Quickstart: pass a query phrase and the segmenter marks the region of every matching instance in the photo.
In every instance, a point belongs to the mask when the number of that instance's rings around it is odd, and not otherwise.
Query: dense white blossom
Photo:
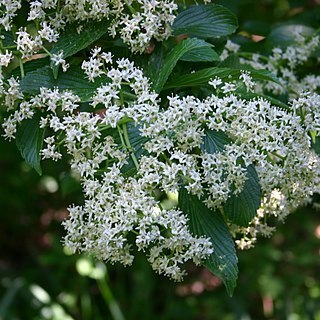
[[[145,253],[153,269],[179,281],[184,274],[183,264],[190,260],[197,264],[201,263],[215,250],[209,238],[194,235],[189,228],[187,215],[176,207],[164,209],[154,192],[177,193],[182,185],[191,194],[197,196],[210,209],[221,210],[228,199],[241,193],[247,180],[248,166],[254,166],[258,176],[262,194],[261,206],[248,227],[230,226],[240,248],[251,248],[259,235],[269,236],[274,229],[267,224],[269,216],[282,220],[296,208],[308,202],[313,194],[320,191],[320,174],[319,157],[311,148],[312,139],[320,132],[320,96],[315,92],[320,86],[320,77],[310,75],[298,80],[294,69],[305,61],[319,42],[318,36],[306,40],[297,32],[296,37],[297,45],[285,49],[275,48],[267,61],[258,55],[240,61],[257,69],[266,69],[278,76],[283,87],[268,81],[266,88],[274,93],[281,93],[284,87],[290,90],[290,106],[284,110],[262,97],[243,99],[238,92],[239,85],[246,92],[262,92],[261,84],[254,82],[250,72],[242,70],[238,79],[225,81],[216,76],[208,82],[208,93],[203,99],[190,95],[172,94],[162,98],[154,91],[144,72],[128,59],[115,57],[97,46],[79,63],[88,83],[96,88],[84,107],[79,93],[55,87],[40,87],[38,92],[24,92],[19,79],[14,77],[5,78],[1,70],[8,67],[14,58],[14,51],[4,50],[0,53],[0,92],[8,115],[2,125],[5,139],[14,139],[18,128],[24,120],[39,116],[39,125],[46,133],[40,154],[42,158],[56,161],[67,155],[71,170],[79,175],[84,197],[84,204],[69,206],[70,217],[63,223],[67,234],[63,242],[74,251],[86,252],[100,259],[130,265],[134,258],[134,249]],[[109,1],[103,0],[66,1],[62,6],[58,0],[29,1],[28,21],[38,25],[36,32],[23,26],[14,33],[19,63],[23,64],[22,59],[32,59],[41,49],[50,57],[51,67],[60,65],[65,73],[69,66],[63,51],[52,54],[44,46],[56,42],[68,23],[79,22],[78,33],[82,32],[82,22],[110,20],[109,33],[113,36],[119,35],[133,52],[143,53],[154,39],[160,41],[169,38],[177,7],[174,1],[164,0]],[[12,21],[21,5],[21,1],[2,1],[0,5],[7,10],[0,20],[6,31],[10,30]],[[209,134],[222,134],[227,142],[214,150],[207,149],[204,142]],[[220,60],[238,52],[240,47],[228,40]],[[135,149],[136,139],[140,144],[139,154]],[[21,67],[21,79],[25,73]]]
[[[19,91],[18,83],[12,78],[10,98],[7,102],[9,109],[18,103],[18,107],[3,125],[6,137],[14,138],[16,127],[22,120],[32,117],[35,110],[42,110],[41,127],[50,129],[56,134],[46,137],[41,154],[43,158],[61,159],[64,149],[71,157],[71,168],[80,175],[85,197],[85,205],[69,208],[71,217],[64,224],[67,231],[65,243],[74,250],[88,252],[101,259],[130,265],[133,258],[130,244],[127,238],[128,232],[136,235],[135,243],[138,249],[145,251],[154,270],[179,280],[183,274],[181,264],[190,259],[198,263],[212,251],[209,239],[196,237],[188,231],[186,216],[180,211],[173,209],[168,211],[161,209],[153,194],[155,188],[167,192],[178,192],[182,182],[189,192],[202,198],[208,207],[219,209],[232,194],[239,194],[244,186],[248,166],[255,165],[264,198],[260,209],[248,228],[233,227],[236,235],[240,232],[244,236],[237,242],[240,248],[252,246],[258,234],[269,235],[272,229],[263,222],[268,216],[276,216],[281,220],[291,211],[308,201],[313,193],[319,191],[320,181],[319,158],[310,148],[311,140],[308,131],[319,131],[319,95],[304,92],[299,98],[291,101],[292,107],[290,111],[282,110],[262,98],[243,100],[233,92],[237,82],[227,83],[216,77],[209,82],[215,89],[220,88],[223,96],[213,94],[202,100],[192,96],[167,96],[168,107],[162,110],[160,98],[151,90],[149,82],[140,69],[127,59],[113,60],[110,53],[102,52],[101,48],[94,48],[88,61],[83,62],[82,67],[91,81],[98,77],[105,79],[93,95],[91,104],[94,108],[103,109],[103,113],[78,112],[79,97],[71,92],[54,89],[41,88],[40,93],[25,102]],[[207,130],[224,133],[230,141],[223,149],[213,153],[207,152],[202,146]],[[145,140],[143,147],[148,153],[137,159],[133,153],[127,130],[133,124],[139,128],[140,134]],[[133,159],[137,172],[134,178],[122,174],[123,167]],[[252,87],[252,80],[249,73],[241,71],[240,80],[249,91]],[[134,98],[127,102],[122,97],[124,88]],[[106,162],[112,166],[104,170]],[[166,256],[169,249],[171,259]],[[108,134],[108,127],[113,134]]]
[[[261,92],[265,90],[274,94],[285,94],[287,89],[291,99],[298,97],[300,93],[306,90],[306,89],[315,92],[320,88],[320,77],[317,75],[306,75],[300,78],[298,71],[298,67],[304,64],[312,55],[314,51],[319,45],[320,41],[320,37],[316,35],[308,37],[303,36],[302,30],[297,26],[293,31],[294,39],[293,44],[284,48],[274,47],[270,56],[266,57],[256,53],[252,55],[249,59],[245,57],[240,57],[240,62],[247,65],[251,65],[254,69],[261,70],[267,70],[273,73],[280,80],[280,85],[273,82],[269,82],[263,85],[259,84],[256,85],[254,91],[257,92]],[[231,53],[237,51],[231,50],[226,53],[226,57]],[[240,48],[236,43],[231,46],[236,46]],[[230,43],[226,47],[226,48],[230,48]]]
[[[0,19],[0,24],[4,27],[6,31],[10,30],[13,18],[17,15],[17,11],[21,8],[21,0],[2,0],[0,3],[1,14]]]
[[[19,30],[18,50],[22,51],[24,57],[29,57],[38,45],[41,39],[51,42],[56,42],[61,31],[65,28],[67,24],[72,22],[99,21],[106,19],[110,21],[106,26],[113,37],[119,34],[132,51],[142,53],[148,46],[152,38],[160,41],[169,37],[171,33],[171,25],[175,18],[175,14],[178,8],[176,2],[169,0],[153,1],[145,0],[126,1],[88,0],[80,1],[70,0],[61,5],[59,1],[37,0],[29,2],[30,7],[27,20],[40,22],[39,38],[31,40],[31,35],[24,30]],[[10,30],[11,26],[12,20],[17,14],[22,5],[22,0],[8,0],[0,2],[0,7],[1,11],[0,22],[6,30]],[[81,30],[81,24],[79,30]]]

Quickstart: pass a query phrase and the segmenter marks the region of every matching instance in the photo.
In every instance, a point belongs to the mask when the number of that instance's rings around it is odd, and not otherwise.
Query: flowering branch
[[[312,148],[320,131],[320,100],[318,75],[300,76],[298,70],[313,54],[319,44],[319,36],[315,34],[305,37],[298,27],[294,32],[294,43],[284,48],[272,48],[270,55],[250,54],[241,51],[241,46],[229,40],[222,44],[218,37],[229,37],[237,28],[237,19],[228,9],[205,1],[203,5],[188,6],[183,2],[185,10],[178,11],[179,1],[85,1],[81,4],[77,1],[30,1],[26,18],[33,27],[12,24],[25,2],[13,0],[1,5],[2,45],[0,59],[0,95],[6,110],[6,118],[2,125],[5,139],[17,139],[17,145],[26,161],[41,174],[41,160],[50,159],[57,161],[67,156],[70,160],[70,169],[78,174],[85,200],[82,205],[69,207],[70,216],[63,224],[67,233],[63,243],[74,251],[85,252],[102,260],[130,265],[134,258],[134,249],[144,252],[153,269],[175,280],[181,280],[185,272],[182,265],[189,260],[203,265],[222,278],[229,292],[233,291],[237,276],[237,260],[234,242],[242,249],[252,247],[260,235],[269,236],[275,228],[268,222],[274,218],[282,220],[298,207],[311,201],[312,195],[320,190],[319,156]],[[167,208],[156,195],[166,196],[170,193],[179,194],[177,203]],[[14,40],[9,37],[8,31],[14,31]],[[232,59],[238,59],[236,67],[231,63]]]

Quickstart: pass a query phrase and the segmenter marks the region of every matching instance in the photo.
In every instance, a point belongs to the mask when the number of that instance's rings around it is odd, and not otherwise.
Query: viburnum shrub
[[[319,67],[319,37],[314,29],[299,25],[279,26],[287,41],[276,46],[266,38],[264,50],[245,51],[235,35],[238,27],[237,18],[228,8],[205,1],[195,5],[185,1],[147,0],[110,1],[102,0],[65,1],[55,0],[21,1],[9,0],[0,2],[1,41],[0,46],[0,86],[3,111],[3,136],[10,140],[15,139],[22,157],[41,175],[41,159],[69,159],[71,174],[81,182],[84,200],[81,205],[70,204],[68,218],[63,222],[66,232],[63,243],[74,252],[83,252],[112,263],[132,264],[135,250],[143,251],[154,271],[180,281],[185,273],[183,265],[190,260],[199,265],[204,265],[223,280],[230,295],[234,289],[238,272],[235,245],[242,249],[252,247],[258,236],[271,236],[276,220],[282,221],[291,212],[310,201],[313,194],[319,192],[320,182],[319,157],[315,151],[320,127],[320,76],[310,72]],[[248,34],[245,41],[255,44]]]

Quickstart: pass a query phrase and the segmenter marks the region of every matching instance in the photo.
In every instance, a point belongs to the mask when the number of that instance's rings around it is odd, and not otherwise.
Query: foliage
[[[183,266],[189,261],[205,266],[223,281],[230,295],[235,289],[238,272],[235,244],[241,249],[252,247],[259,235],[270,236],[276,224],[296,209],[311,202],[313,195],[319,192],[320,174],[316,143],[320,127],[320,75],[315,71],[319,61],[319,40],[316,17],[319,7],[314,10],[301,9],[288,20],[286,10],[279,10],[282,0],[269,7],[268,2],[253,11],[264,18],[258,23],[247,11],[252,1],[193,4],[185,1],[151,1],[110,2],[101,0],[94,3],[42,1],[39,6],[33,1],[10,1],[2,5],[1,28],[2,39],[0,62],[4,138],[16,140],[18,148],[26,162],[40,174],[46,175],[44,158],[62,162],[53,165],[52,170],[64,174],[60,188],[65,194],[75,190],[79,196],[68,204],[69,217],[62,222],[65,229],[64,243],[71,252],[84,252],[100,260],[132,265],[134,257],[146,256],[153,270],[180,281],[186,273]],[[89,263],[90,272],[85,274],[93,277],[114,318],[121,319],[122,314],[105,281],[106,271],[101,263],[93,267]],[[259,10],[275,10],[277,19],[285,18],[286,22],[277,24]],[[19,280],[7,293],[8,301],[22,285]],[[77,258],[71,258],[69,267],[73,268]],[[306,14],[315,18],[306,20]],[[288,2],[289,8],[296,6]]]

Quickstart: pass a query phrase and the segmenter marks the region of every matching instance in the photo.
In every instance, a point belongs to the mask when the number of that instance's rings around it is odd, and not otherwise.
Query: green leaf
[[[200,46],[184,54],[184,55],[179,59],[183,61],[198,62],[206,62],[219,61],[220,59],[219,55],[217,54],[215,50],[212,49],[213,45],[204,41],[202,41],[203,45],[202,47]]]
[[[41,150],[44,137],[44,129],[39,128],[39,123],[40,117],[35,115],[32,119],[28,119],[22,122],[22,124],[17,128],[16,143],[18,148],[21,154],[24,159],[30,166],[36,170],[39,175],[43,174],[42,173],[40,162],[41,161],[40,150]]]
[[[52,71],[49,66],[45,66],[34,71],[27,73],[25,77],[21,79],[20,84],[21,90],[26,94],[35,94],[39,93],[39,88],[41,87],[52,88],[57,87],[62,90],[71,90],[80,97],[81,101],[84,102],[89,101],[91,97],[95,91],[102,83],[102,79],[98,79],[93,83],[88,81],[85,77],[85,75],[82,70],[78,67],[74,66],[69,68],[67,72],[59,73],[58,79],[55,79]]]
[[[320,137],[316,136],[312,137],[312,149],[317,153],[315,154],[320,155]]]
[[[16,45],[14,35],[13,37],[13,32],[2,30],[0,32],[3,39],[2,40],[2,46],[5,47],[15,46]]]
[[[92,21],[79,24],[82,25],[80,34],[78,33],[79,23],[74,23],[66,27],[64,33],[60,37],[51,50],[51,54],[56,54],[63,50],[63,58],[71,56],[85,48],[99,39],[108,32],[108,27],[109,23],[107,19],[104,19],[100,21]]]
[[[156,46],[154,51],[151,55],[147,62],[146,75],[150,78],[152,83],[154,83],[158,77],[159,72],[162,68],[164,61],[164,49],[162,45],[157,45],[159,46]]]
[[[179,60],[187,53],[197,49],[198,48],[203,48],[203,40],[195,38],[189,38],[182,41],[173,48],[168,54],[165,58],[162,66],[159,72],[153,81],[153,88],[156,92],[160,92],[167,80],[173,69],[176,65]]]
[[[257,210],[260,206],[261,198],[261,190],[257,173],[253,165],[250,165],[247,169],[247,178],[242,191],[238,196],[233,195],[228,199],[224,206],[224,212],[228,218],[234,223],[241,226],[247,226],[256,214]],[[226,134],[220,131],[206,130],[202,145],[200,147],[203,152],[207,152],[212,154],[218,152],[222,152],[227,144],[230,144],[232,141]]]
[[[235,32],[238,26],[237,18],[231,11],[223,6],[212,4],[208,5],[203,5],[191,6],[186,10],[181,12],[176,18],[172,26],[174,35],[187,34],[199,37],[205,38],[209,38],[225,36],[229,35]]]
[[[279,81],[274,74],[266,70],[254,70],[244,66],[240,69],[224,68],[215,67],[203,69],[199,71],[190,74],[184,75],[178,77],[173,79],[165,85],[164,89],[168,89],[182,87],[190,87],[199,86],[206,83],[211,79],[215,77],[218,77],[225,81],[237,80],[241,74],[241,70],[248,70],[252,76],[253,80],[257,80],[272,81],[280,84]]]
[[[89,47],[93,43],[99,39],[108,32],[108,27],[109,23],[107,19],[104,19],[100,21],[92,21],[84,23],[73,23],[69,25],[65,28],[66,31],[62,34],[51,50],[51,54],[57,54],[61,51],[63,51],[62,59],[64,59],[68,57],[73,55],[78,52]],[[55,65],[52,61],[51,65],[53,72],[54,78],[57,78],[58,75],[59,65]],[[80,33],[77,32],[80,27]]]
[[[42,58],[40,59],[32,60],[27,62],[23,64],[24,73],[27,75],[28,73],[44,67],[47,66],[50,62],[49,58]],[[11,72],[8,78],[12,76],[16,78],[16,77],[20,78],[21,76],[21,72],[20,67],[17,67]]]
[[[238,195],[233,195],[229,197],[224,206],[224,212],[227,217],[234,223],[241,226],[247,226],[256,214],[257,210],[260,206],[261,202],[261,190],[259,182],[259,179],[254,166],[250,165],[247,169],[247,179],[244,185],[242,192]]]
[[[202,152],[206,152],[212,154],[217,152],[221,152],[225,149],[225,145],[230,144],[232,141],[224,132],[220,131],[211,130],[207,129],[206,131],[205,129],[205,135],[203,138],[203,142],[200,147],[202,151]]]
[[[189,194],[183,187],[179,192],[179,208],[189,217],[189,228],[194,235],[208,237],[211,241],[213,249],[213,253],[207,259],[204,264],[213,273],[221,278],[225,285],[229,294],[231,296],[236,285],[238,271],[237,262],[238,261],[233,240],[230,234],[227,226],[219,212],[211,210],[205,206],[203,202],[196,196]]]
[[[240,59],[238,55],[234,54],[230,54],[226,59],[220,62],[215,66],[221,68],[226,68],[242,70],[241,69],[243,65],[243,64],[240,63]]]

